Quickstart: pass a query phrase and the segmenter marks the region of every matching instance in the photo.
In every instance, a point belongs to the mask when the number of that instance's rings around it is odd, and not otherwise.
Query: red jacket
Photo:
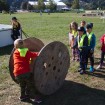
[[[13,70],[14,76],[19,76],[17,75],[24,74],[30,72],[30,63],[29,65],[30,58],[35,58],[39,55],[38,54],[37,52],[30,52],[29,49],[26,53],[25,57],[21,57],[20,54],[20,53],[17,48],[14,52],[13,56],[14,62],[14,72]]]
[[[105,51],[105,33],[100,39],[100,41],[102,45],[101,49],[104,53]]]

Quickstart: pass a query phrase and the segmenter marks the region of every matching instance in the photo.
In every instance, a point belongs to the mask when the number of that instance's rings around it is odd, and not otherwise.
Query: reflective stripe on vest
[[[81,39],[80,40],[80,42],[78,39],[78,47],[82,47],[83,46],[83,42],[86,35],[87,34],[82,35]]]
[[[93,32],[92,31],[89,35],[88,33],[88,45],[90,45],[91,40]]]
[[[21,48],[23,49],[18,48],[17,50],[20,52],[20,56],[23,57],[25,57],[28,50],[28,48]]]

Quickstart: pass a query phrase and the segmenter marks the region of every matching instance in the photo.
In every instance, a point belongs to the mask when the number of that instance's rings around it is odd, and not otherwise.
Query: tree
[[[74,0],[72,6],[73,9],[79,9],[79,0]]]
[[[38,9],[40,10],[44,10],[45,9],[45,5],[43,0],[38,0]]]
[[[1,10],[9,11],[9,6],[6,1],[7,0],[0,0],[0,10],[3,11]]]
[[[27,6],[27,10],[33,10],[33,6],[28,3]]]
[[[60,0],[63,2],[69,7],[73,6],[72,5],[73,0]]]
[[[20,8],[23,10],[27,10],[27,8],[28,2],[26,1],[27,2],[22,2]]]
[[[56,10],[57,6],[57,5],[53,0],[49,0],[49,5],[46,7],[51,10],[51,11]]]

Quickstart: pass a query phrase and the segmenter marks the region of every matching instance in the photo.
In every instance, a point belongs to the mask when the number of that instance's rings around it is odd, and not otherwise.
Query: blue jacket
[[[93,32],[92,37],[90,41],[90,45],[88,47],[89,49],[94,50],[94,49],[96,45],[96,36],[94,34]]]

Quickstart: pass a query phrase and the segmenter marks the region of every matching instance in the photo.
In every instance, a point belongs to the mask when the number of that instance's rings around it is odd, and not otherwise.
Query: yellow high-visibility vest
[[[19,48],[17,49],[20,53],[20,56],[23,57],[25,57],[28,50],[28,48]]]
[[[72,35],[73,33],[74,37],[76,37],[78,33],[76,32],[78,31],[72,30]]]
[[[83,42],[86,35],[87,34],[82,35],[81,39],[80,40],[80,42],[78,39],[78,47],[82,47],[83,46]]]
[[[88,33],[88,44],[89,46],[92,38],[92,36],[93,32],[92,31],[89,35]]]

